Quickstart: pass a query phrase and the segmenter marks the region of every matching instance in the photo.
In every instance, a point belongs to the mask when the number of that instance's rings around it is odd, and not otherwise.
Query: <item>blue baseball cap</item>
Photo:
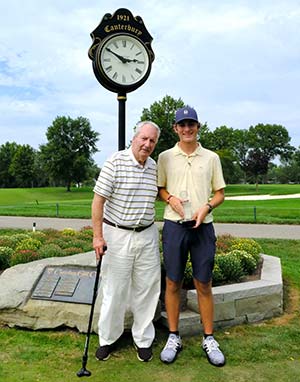
[[[175,114],[175,123],[178,123],[182,121],[183,120],[193,120],[199,123],[197,114],[195,110],[195,109],[192,108],[188,106],[184,106],[184,107],[177,110]]]

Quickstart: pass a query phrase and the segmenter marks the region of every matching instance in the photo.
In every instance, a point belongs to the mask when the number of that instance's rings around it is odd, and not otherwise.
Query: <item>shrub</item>
[[[1,237],[0,235],[0,247],[5,247],[14,248],[16,243],[16,241],[10,236],[6,235],[2,235]]]
[[[219,265],[215,262],[214,269],[213,267],[212,281],[213,285],[219,285],[223,283],[225,278],[221,270]]]
[[[76,238],[81,239],[86,241],[87,240],[88,240],[92,242],[93,236],[93,231],[91,230],[83,230],[85,231],[81,231],[77,233]]]
[[[64,248],[63,251],[66,256],[73,255],[80,253],[84,252],[82,251],[84,250],[76,247],[66,247],[68,248]]]
[[[88,230],[89,231],[93,231],[93,227],[90,225],[89,225],[82,227],[83,228],[79,231],[84,231]]]
[[[64,248],[71,247],[77,247],[78,249],[78,254],[79,252],[79,248],[82,252],[83,248],[84,250],[91,247],[91,243],[86,243],[86,241],[77,239],[75,238],[70,239],[66,240]]]
[[[77,232],[77,231],[71,228],[66,228],[61,231],[62,235],[67,236],[76,236]]]
[[[47,240],[45,244],[49,245],[54,244],[58,246],[63,249],[71,246],[69,244],[68,242],[69,241],[63,238],[52,238],[49,240]]]
[[[27,263],[39,259],[39,257],[36,251],[29,249],[24,249],[26,250],[21,250],[14,253],[11,257],[10,262],[10,266],[12,266],[23,263]]]
[[[43,231],[46,235],[48,240],[52,239],[53,238],[57,238],[61,237],[61,235],[60,231],[50,228],[48,229],[43,230]]]
[[[242,265],[240,260],[237,256],[230,254],[219,254],[215,256],[215,264],[220,268],[220,272],[223,274],[224,278],[224,282],[239,282],[244,275],[244,273]]]
[[[240,250],[245,251],[249,254],[253,256],[256,262],[256,264],[258,264],[260,257],[261,252],[262,254],[262,248],[259,243],[258,243],[253,239],[239,238],[235,238],[231,246],[230,250]]]
[[[91,226],[85,226],[79,231],[82,232],[88,233],[92,235],[93,235],[93,227]]]
[[[32,238],[38,240],[42,243],[46,242],[47,236],[44,232],[38,231],[34,231],[36,232],[32,232],[28,235]]]
[[[31,237],[27,234],[20,233],[16,234],[13,234],[11,237],[11,238],[13,241],[14,242],[14,246],[11,248],[16,248],[21,241],[25,239],[29,239]]]
[[[41,231],[28,231],[28,233],[17,233],[12,235],[6,234],[0,236],[0,247],[6,247],[8,252],[12,255],[9,261],[9,266],[48,257],[57,257],[76,254],[92,250],[92,242],[93,232],[91,226],[86,226],[80,232],[69,228],[60,231],[53,229],[48,229]],[[7,261],[7,256],[2,255],[0,261],[0,269],[8,266]]]
[[[252,255],[245,251],[241,250],[233,250],[226,255],[229,255],[236,256],[241,262],[244,273],[248,275],[252,274],[255,270],[257,266],[257,264],[256,259]]]
[[[19,243],[16,248],[16,251],[25,250],[32,250],[36,251],[42,244],[40,241],[29,237],[29,238],[24,239],[21,241]]]
[[[229,252],[232,244],[235,238],[232,235],[228,234],[222,234],[224,235],[220,235],[217,237],[216,246],[216,253],[224,253]]]
[[[14,252],[15,251],[11,248],[3,246],[0,246],[0,269],[2,270],[8,268],[10,265],[10,261],[12,256]]]
[[[87,252],[93,250],[93,248],[92,241],[87,241],[89,242],[84,242],[84,244],[82,250],[83,252]]]
[[[65,256],[65,254],[62,248],[55,244],[44,244],[38,251],[39,257],[41,258],[56,257],[60,257]]]

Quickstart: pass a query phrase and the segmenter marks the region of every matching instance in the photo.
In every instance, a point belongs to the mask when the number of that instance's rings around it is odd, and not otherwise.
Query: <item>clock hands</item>
[[[106,47],[106,50],[114,55],[118,58],[119,58],[122,63],[126,63],[133,62],[140,63],[142,64],[144,62],[136,59],[129,59],[122,56],[116,53],[110,49],[111,48]]]
[[[113,51],[107,47],[106,50],[111,53],[113,54],[118,58],[119,58],[122,63],[127,63],[128,61],[128,59],[124,58],[126,57],[121,56]]]
[[[141,64],[145,63],[143,62],[145,61],[141,61],[136,59],[127,59],[127,62],[135,62]]]

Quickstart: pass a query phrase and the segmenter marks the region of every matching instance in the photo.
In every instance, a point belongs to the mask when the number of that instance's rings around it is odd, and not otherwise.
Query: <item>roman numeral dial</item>
[[[145,47],[142,41],[128,34],[118,34],[105,40],[104,41],[99,51],[98,60],[98,64],[102,73],[107,79],[109,82],[117,84],[119,86],[129,86],[137,84],[149,75],[151,65],[148,51]]]

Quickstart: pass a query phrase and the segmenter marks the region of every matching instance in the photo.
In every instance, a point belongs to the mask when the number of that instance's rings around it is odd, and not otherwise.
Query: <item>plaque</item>
[[[67,276],[67,277],[60,279],[54,293],[57,296],[68,296],[72,297],[74,294],[80,280],[80,279],[75,277]]]
[[[39,283],[34,292],[33,296],[37,296],[45,298],[51,298],[54,290],[56,288],[58,281],[59,283],[60,278],[58,275],[54,275],[50,276],[49,275],[45,275],[45,277]]]
[[[31,299],[48,300],[61,302],[65,302],[85,304],[91,304],[92,302],[94,286],[96,274],[96,267],[74,266],[46,266],[37,280],[31,294]]]

